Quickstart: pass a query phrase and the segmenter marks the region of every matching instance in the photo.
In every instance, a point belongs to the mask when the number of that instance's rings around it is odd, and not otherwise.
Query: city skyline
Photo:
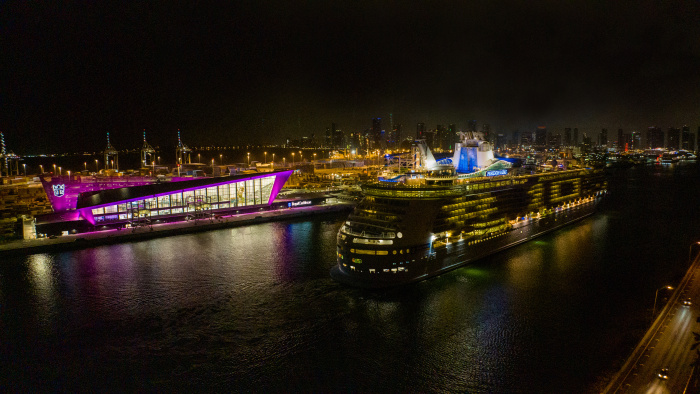
[[[404,136],[414,133],[417,122],[430,128],[451,123],[464,130],[473,118],[498,133],[535,130],[539,125],[561,133],[567,126],[596,134],[603,128],[645,132],[650,125],[665,129],[687,125],[694,133],[700,123],[696,105],[700,100],[700,7],[697,2],[644,2],[634,6],[576,1],[535,5],[513,2],[497,3],[406,5],[369,3],[295,4],[268,2],[223,7],[173,6],[168,3],[75,5],[4,3],[0,17],[0,43],[6,56],[0,61],[0,98],[0,129],[14,152],[104,150],[105,133],[110,131],[114,141],[138,141],[145,128],[153,145],[174,144],[178,128],[190,145],[217,145],[271,144],[312,134],[320,137],[333,122],[345,132],[371,130],[373,117],[402,124]]]

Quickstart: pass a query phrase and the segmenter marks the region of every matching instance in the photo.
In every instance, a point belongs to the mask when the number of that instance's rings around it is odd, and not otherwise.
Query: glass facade
[[[128,220],[140,217],[154,217],[200,211],[203,210],[212,211],[257,205],[267,204],[271,195],[275,180],[277,175],[272,175],[253,179],[246,179],[215,186],[203,186],[199,188],[188,190],[181,190],[155,196],[145,196],[137,201],[120,202],[92,209],[92,214],[96,223],[104,223]]]

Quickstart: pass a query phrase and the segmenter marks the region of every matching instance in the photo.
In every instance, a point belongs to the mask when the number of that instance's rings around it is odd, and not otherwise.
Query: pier
[[[341,201],[320,205],[281,209],[257,211],[248,213],[227,215],[215,218],[207,218],[141,226],[129,228],[105,230],[86,233],[72,234],[55,237],[13,241],[6,243],[0,244],[0,256],[18,254],[31,254],[88,248],[101,245],[137,241],[160,237],[219,229],[274,221],[303,219],[313,216],[346,213],[354,207],[353,203]]]

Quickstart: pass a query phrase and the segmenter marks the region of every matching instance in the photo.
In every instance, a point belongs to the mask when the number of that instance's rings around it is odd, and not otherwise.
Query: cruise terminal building
[[[194,218],[237,213],[268,208],[273,206],[273,202],[292,173],[292,170],[253,174],[246,174],[221,177],[191,179],[166,182],[156,182],[142,185],[105,189],[95,188],[95,182],[90,184],[89,191],[81,192],[77,196],[70,196],[64,192],[69,188],[65,183],[77,181],[61,179],[57,177],[42,181],[55,213],[37,218],[37,232],[54,233],[69,230],[75,232],[89,231],[98,228],[122,227],[128,224],[151,222],[166,222]],[[71,199],[69,205],[64,199]]]

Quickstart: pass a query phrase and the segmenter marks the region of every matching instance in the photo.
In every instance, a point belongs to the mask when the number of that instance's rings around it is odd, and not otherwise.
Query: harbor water
[[[342,215],[269,223],[65,252],[1,258],[0,264],[0,386],[6,391],[214,391],[259,392],[395,392],[574,393],[599,392],[620,366],[650,322],[655,290],[678,281],[687,269],[691,243],[700,240],[700,173],[696,164],[643,167],[612,171],[609,180],[609,194],[598,213],[570,226],[427,281],[390,290],[370,291],[347,287],[330,280],[329,269],[335,264],[337,231],[345,219]]]

